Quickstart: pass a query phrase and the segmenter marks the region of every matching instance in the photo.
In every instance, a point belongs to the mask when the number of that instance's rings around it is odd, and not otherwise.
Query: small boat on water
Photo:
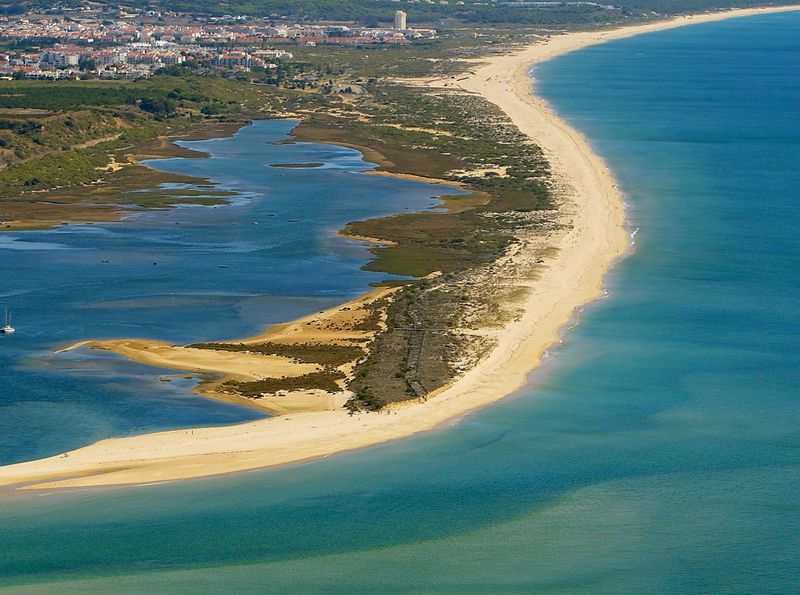
[[[0,333],[5,334],[11,334],[15,332],[15,328],[11,325],[11,321],[9,312],[7,308],[5,310],[5,325],[0,329]]]

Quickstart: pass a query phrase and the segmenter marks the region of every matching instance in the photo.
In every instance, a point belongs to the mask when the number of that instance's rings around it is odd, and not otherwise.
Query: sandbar
[[[456,87],[479,94],[500,107],[523,132],[534,140],[545,152],[560,183],[568,189],[561,210],[570,222],[526,299],[524,314],[501,330],[497,348],[451,385],[426,400],[376,413],[349,414],[343,409],[289,414],[232,426],[170,431],[102,441],[61,455],[0,468],[0,486],[46,489],[137,484],[214,475],[306,461],[401,438],[425,431],[505,397],[524,385],[531,371],[539,365],[544,354],[561,341],[562,331],[588,303],[604,295],[603,280],[608,270],[629,249],[630,237],[626,229],[624,204],[614,179],[604,162],[591,149],[585,138],[559,118],[543,101],[534,95],[528,71],[532,65],[587,46],[634,35],[715,20],[800,9],[800,5],[708,13],[604,31],[581,32],[552,36],[517,51],[481,59],[467,77],[426,82],[440,87]],[[530,257],[517,253],[514,258]]]

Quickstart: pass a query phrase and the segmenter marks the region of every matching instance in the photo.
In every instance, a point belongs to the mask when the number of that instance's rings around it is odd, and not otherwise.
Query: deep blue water
[[[137,214],[120,223],[61,227],[52,231],[0,234],[1,307],[10,308],[18,333],[0,338],[0,464],[50,455],[104,438],[174,427],[228,423],[257,418],[260,412],[191,396],[194,380],[159,381],[164,372],[126,361],[112,355],[86,349],[58,355],[52,351],[82,339],[124,337],[158,338],[178,343],[241,337],[256,333],[272,323],[285,321],[343,301],[368,289],[368,283],[387,276],[359,270],[370,256],[365,246],[335,236],[347,221],[430,206],[437,187],[362,174],[372,167],[353,149],[306,143],[283,144],[294,121],[261,121],[226,139],[183,143],[188,147],[212,154],[212,159],[176,158],[149,162],[157,169],[200,176],[239,193],[230,205],[213,207],[195,206]],[[308,169],[273,168],[272,163],[325,163],[323,167]]]
[[[7,583],[72,579],[58,587],[70,591],[121,589],[144,591],[445,592],[798,592],[800,580],[796,551],[800,551],[800,317],[796,315],[800,286],[800,13],[710,23],[617,41],[556,59],[535,71],[541,92],[572,123],[586,133],[617,174],[638,233],[636,253],[615,269],[608,280],[611,297],[589,308],[562,348],[518,395],[437,432],[296,467],[213,479],[131,489],[14,498],[0,504],[0,574]]]

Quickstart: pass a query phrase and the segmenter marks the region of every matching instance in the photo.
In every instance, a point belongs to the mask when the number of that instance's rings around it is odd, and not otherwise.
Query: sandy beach
[[[468,412],[493,403],[522,387],[545,353],[560,342],[563,329],[574,321],[583,306],[604,295],[603,278],[611,266],[628,251],[630,242],[622,198],[608,167],[594,154],[584,137],[556,116],[544,102],[532,94],[528,70],[533,64],[594,44],[643,33],[716,20],[772,12],[800,10],[800,5],[712,13],[605,31],[582,32],[550,37],[513,53],[494,56],[481,61],[466,78],[429,81],[430,85],[459,88],[479,94],[501,108],[513,122],[545,151],[555,175],[565,190],[562,209],[566,230],[558,236],[558,249],[545,263],[526,300],[523,315],[498,332],[498,345],[490,354],[453,384],[424,401],[378,413],[349,415],[344,409],[293,413],[233,426],[170,431],[103,441],[53,457],[0,468],[0,486],[20,486],[26,489],[70,488],[148,483],[214,475],[300,462],[402,438],[437,427]],[[160,357],[181,357],[186,353],[161,344],[152,352]],[[228,366],[228,360],[209,362],[209,366]],[[236,373],[258,375],[258,371],[235,369]],[[519,251],[512,258],[532,258]]]

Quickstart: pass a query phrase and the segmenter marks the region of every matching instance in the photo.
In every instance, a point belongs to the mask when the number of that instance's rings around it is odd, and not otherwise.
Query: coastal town
[[[231,76],[244,72],[277,70],[280,64],[293,59],[292,46],[333,45],[356,47],[390,44],[407,44],[437,37],[434,29],[409,27],[405,11],[396,11],[391,26],[386,27],[331,23],[316,24],[276,22],[272,19],[255,19],[244,17],[193,17],[147,10],[113,9],[102,11],[84,7],[75,9],[57,9],[0,18],[0,67],[0,77],[22,79],[146,78],[167,67],[189,67],[200,73],[219,73]]]

